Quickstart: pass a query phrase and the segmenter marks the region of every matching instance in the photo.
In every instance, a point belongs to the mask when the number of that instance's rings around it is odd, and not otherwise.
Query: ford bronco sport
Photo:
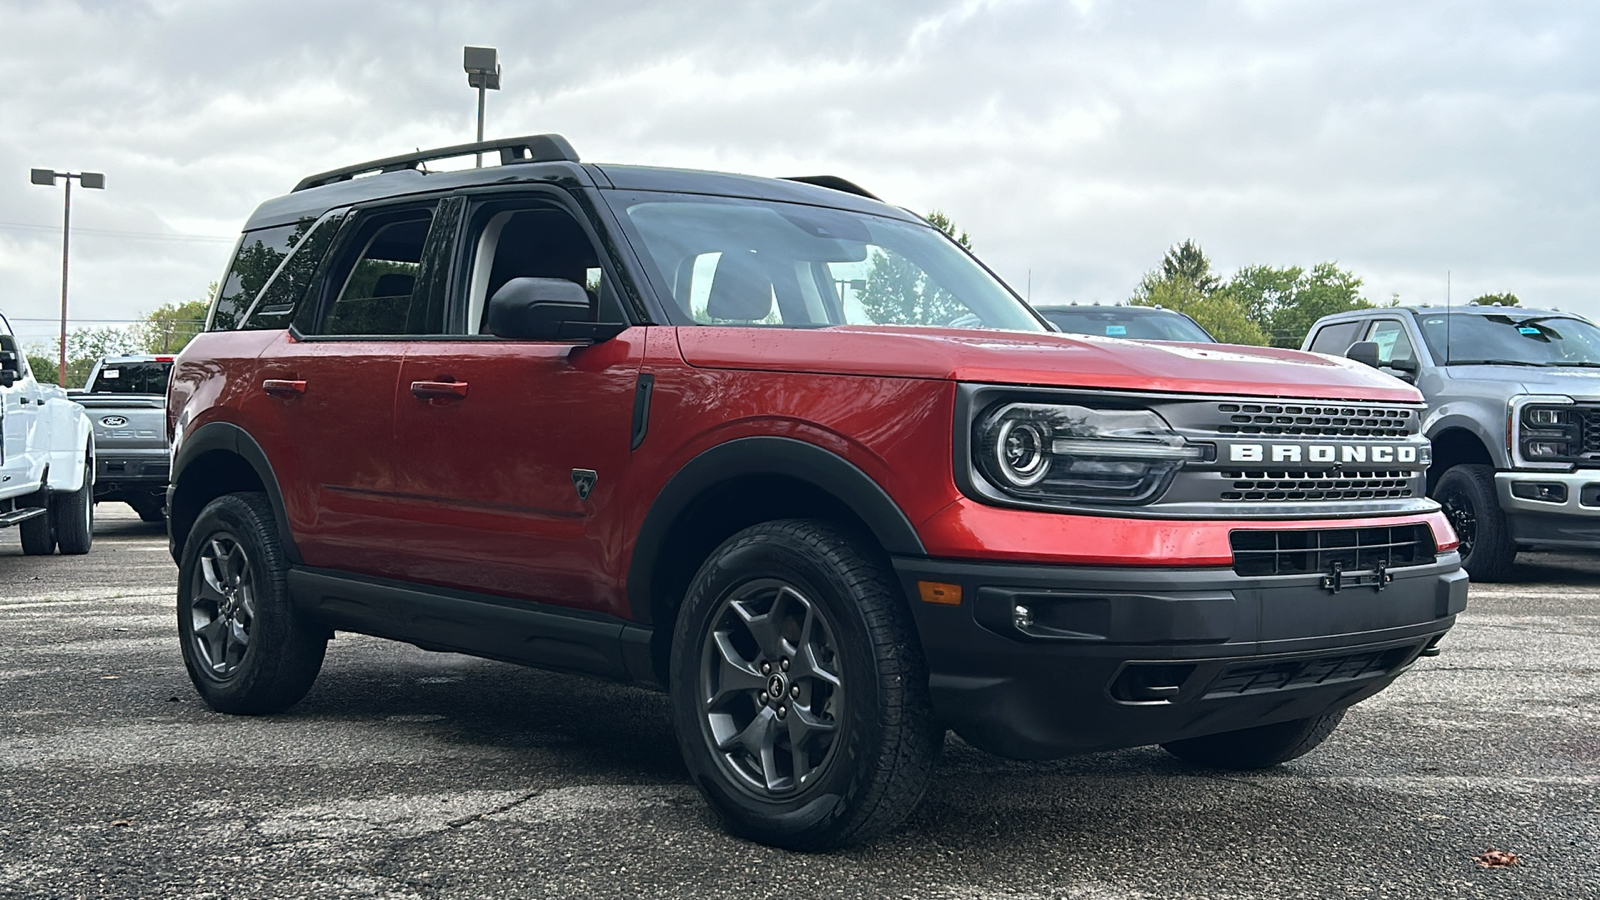
[[[776,845],[811,849],[865,841],[903,820],[921,796],[946,727],[996,754],[1027,759],[1156,743],[1201,766],[1260,768],[1304,754],[1328,736],[1349,706],[1379,691],[1438,643],[1467,599],[1452,529],[1421,486],[1428,455],[1415,389],[1355,363],[1285,350],[1140,342],[1056,334],[979,262],[929,224],[834,176],[775,179],[581,162],[565,139],[547,134],[377,160],[311,177],[251,215],[203,332],[176,360],[167,405],[174,456],[168,510],[182,652],[195,687],[215,710],[246,714],[284,711],[309,691],[334,630],[356,631],[448,651],[665,687],[679,743],[693,780],[732,831]],[[425,161],[498,151],[500,166],[430,173]]]

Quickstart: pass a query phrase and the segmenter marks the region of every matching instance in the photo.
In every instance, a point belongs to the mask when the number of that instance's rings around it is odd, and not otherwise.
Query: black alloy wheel
[[[263,493],[235,493],[216,498],[201,511],[185,541],[180,561],[177,610],[180,645],[189,677],[206,703],[217,711],[238,714],[278,713],[295,704],[309,691],[319,671],[330,634],[326,627],[305,619],[291,603],[286,578],[288,566],[272,509]]]
[[[691,582],[674,626],[669,675],[676,735],[690,776],[729,831],[749,839],[789,849],[818,850],[867,842],[898,825],[919,803],[944,735],[931,716],[927,671],[905,597],[886,559],[868,537],[819,520],[776,520],[743,529],[714,550]]]
[[[238,670],[249,648],[250,632],[256,617],[256,587],[249,558],[244,548],[232,535],[218,534],[209,538],[200,551],[199,564],[192,573],[190,614],[193,649],[198,661],[210,674],[219,679],[227,679]]]
[[[1500,508],[1492,466],[1479,464],[1455,465],[1444,472],[1434,488],[1433,496],[1440,504],[1457,535],[1462,566],[1474,580],[1487,582],[1503,580],[1511,575],[1517,549],[1510,533],[1510,524]]]
[[[790,795],[807,785],[833,758],[845,696],[833,626],[826,611],[807,597],[796,586],[779,579],[761,579],[747,583],[725,598],[712,618],[713,626],[703,645],[699,694],[707,739],[716,747],[719,761],[732,778],[763,798]]]

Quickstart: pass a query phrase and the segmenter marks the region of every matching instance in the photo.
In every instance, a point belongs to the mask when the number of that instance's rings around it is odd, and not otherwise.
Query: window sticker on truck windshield
[[[1537,335],[1541,334],[1540,328],[1528,326],[1519,326],[1517,330],[1520,334],[1529,335]]]
[[[1126,326],[1118,325],[1107,325],[1105,328],[1105,335],[1110,336],[1125,336],[1127,332]]]

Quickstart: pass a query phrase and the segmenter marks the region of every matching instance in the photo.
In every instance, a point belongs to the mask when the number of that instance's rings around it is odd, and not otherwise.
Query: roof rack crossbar
[[[558,134],[544,134],[499,139],[458,145],[384,158],[339,168],[307,177],[294,186],[294,192],[349,180],[361,174],[414,170],[419,166],[430,161],[498,151],[503,165],[528,162],[579,161],[578,154],[564,137]]]
[[[858,185],[839,176],[827,175],[815,175],[813,176],[789,176],[782,179],[797,182],[810,184],[856,195],[875,200],[880,198]]]

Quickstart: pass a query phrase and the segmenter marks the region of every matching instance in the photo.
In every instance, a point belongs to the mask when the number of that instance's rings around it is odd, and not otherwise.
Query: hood
[[[1522,393],[1567,395],[1577,399],[1600,399],[1600,368],[1566,367],[1538,367],[1495,365],[1454,365],[1440,369],[1452,381],[1500,382],[1506,385],[1508,394],[1517,392],[1518,387]]]
[[[914,378],[1002,384],[1357,401],[1421,402],[1422,397],[1411,385],[1350,360],[1294,350],[1226,345],[1135,341],[1080,335],[872,326],[842,326],[813,329],[706,327],[677,328],[680,349],[686,362],[695,367]]]

